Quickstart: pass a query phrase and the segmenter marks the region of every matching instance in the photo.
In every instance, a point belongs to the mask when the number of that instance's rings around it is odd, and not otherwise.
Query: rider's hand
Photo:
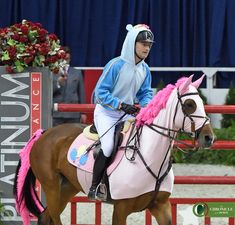
[[[125,103],[121,103],[120,109],[126,113],[129,114],[136,114],[140,109],[134,105],[127,104]]]

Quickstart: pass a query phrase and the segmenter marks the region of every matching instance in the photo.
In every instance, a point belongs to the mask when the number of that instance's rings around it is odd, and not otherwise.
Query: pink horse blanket
[[[108,167],[107,172],[109,179],[110,191],[112,199],[120,199],[136,197],[140,195],[154,190],[156,181],[152,176],[147,170],[138,156],[137,154],[134,161],[130,161],[126,156],[123,148],[120,148],[116,154],[114,162]],[[86,138],[83,133],[76,138],[70,147],[68,153],[67,157],[69,162],[77,168],[77,176],[80,183],[85,193],[88,194],[92,179],[92,174],[94,161],[93,154],[93,149],[86,153],[86,149],[95,141]],[[159,191],[165,191],[172,192],[173,182],[173,174],[172,169],[162,183]],[[125,146],[127,142],[129,135],[130,130],[124,137],[121,146]],[[133,153],[127,152],[129,156]]]

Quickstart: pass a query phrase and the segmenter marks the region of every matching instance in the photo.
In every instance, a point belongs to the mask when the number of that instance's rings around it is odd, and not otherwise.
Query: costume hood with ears
[[[129,23],[126,27],[126,28],[128,31],[127,35],[126,36],[125,40],[122,47],[121,55],[121,59],[122,59],[127,62],[135,65],[135,44],[137,35],[142,31],[151,31],[148,26],[144,24],[140,24],[133,26],[130,24]]]

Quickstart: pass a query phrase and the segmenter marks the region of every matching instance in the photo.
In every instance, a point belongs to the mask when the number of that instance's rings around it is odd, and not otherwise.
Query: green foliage
[[[179,163],[187,163],[216,164],[220,164],[234,166],[235,164],[235,155],[234,150],[213,150],[203,149],[191,154],[183,154],[185,153],[179,151],[175,152],[173,152],[173,156],[174,162]],[[235,122],[233,122],[231,126],[227,128],[215,129],[214,128],[215,136],[216,134],[218,140],[235,140]],[[181,139],[185,139],[184,137]]]
[[[5,211],[4,205],[0,202],[0,225],[3,225],[2,220],[3,215]]]
[[[165,86],[165,85],[162,79],[161,79],[156,88],[158,92],[159,91],[162,90]]]
[[[2,218],[3,220],[3,216],[8,217],[14,216],[12,215],[11,214],[11,213],[5,209],[4,204],[0,202],[0,225],[3,225]]]
[[[1,201],[1,197],[0,199],[0,225],[3,225],[2,218],[3,220],[3,216],[11,217],[9,216],[11,216],[9,211],[6,210],[3,203]],[[0,194],[1,196],[2,192],[0,189]]]
[[[226,128],[232,125],[233,121],[235,121],[235,114],[223,114],[223,118],[221,122],[221,126],[225,128]],[[225,103],[227,105],[235,105],[235,89],[233,85],[232,84],[227,95]]]

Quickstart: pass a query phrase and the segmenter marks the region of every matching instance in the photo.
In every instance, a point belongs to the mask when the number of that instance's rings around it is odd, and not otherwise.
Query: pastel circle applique
[[[70,159],[73,161],[75,161],[77,157],[77,149],[75,148],[73,148],[70,153]]]
[[[86,153],[82,155],[79,160],[79,164],[81,165],[85,165],[88,159],[88,153]]]
[[[87,148],[86,145],[82,145],[78,148],[77,153],[77,158],[81,157],[85,152]]]

